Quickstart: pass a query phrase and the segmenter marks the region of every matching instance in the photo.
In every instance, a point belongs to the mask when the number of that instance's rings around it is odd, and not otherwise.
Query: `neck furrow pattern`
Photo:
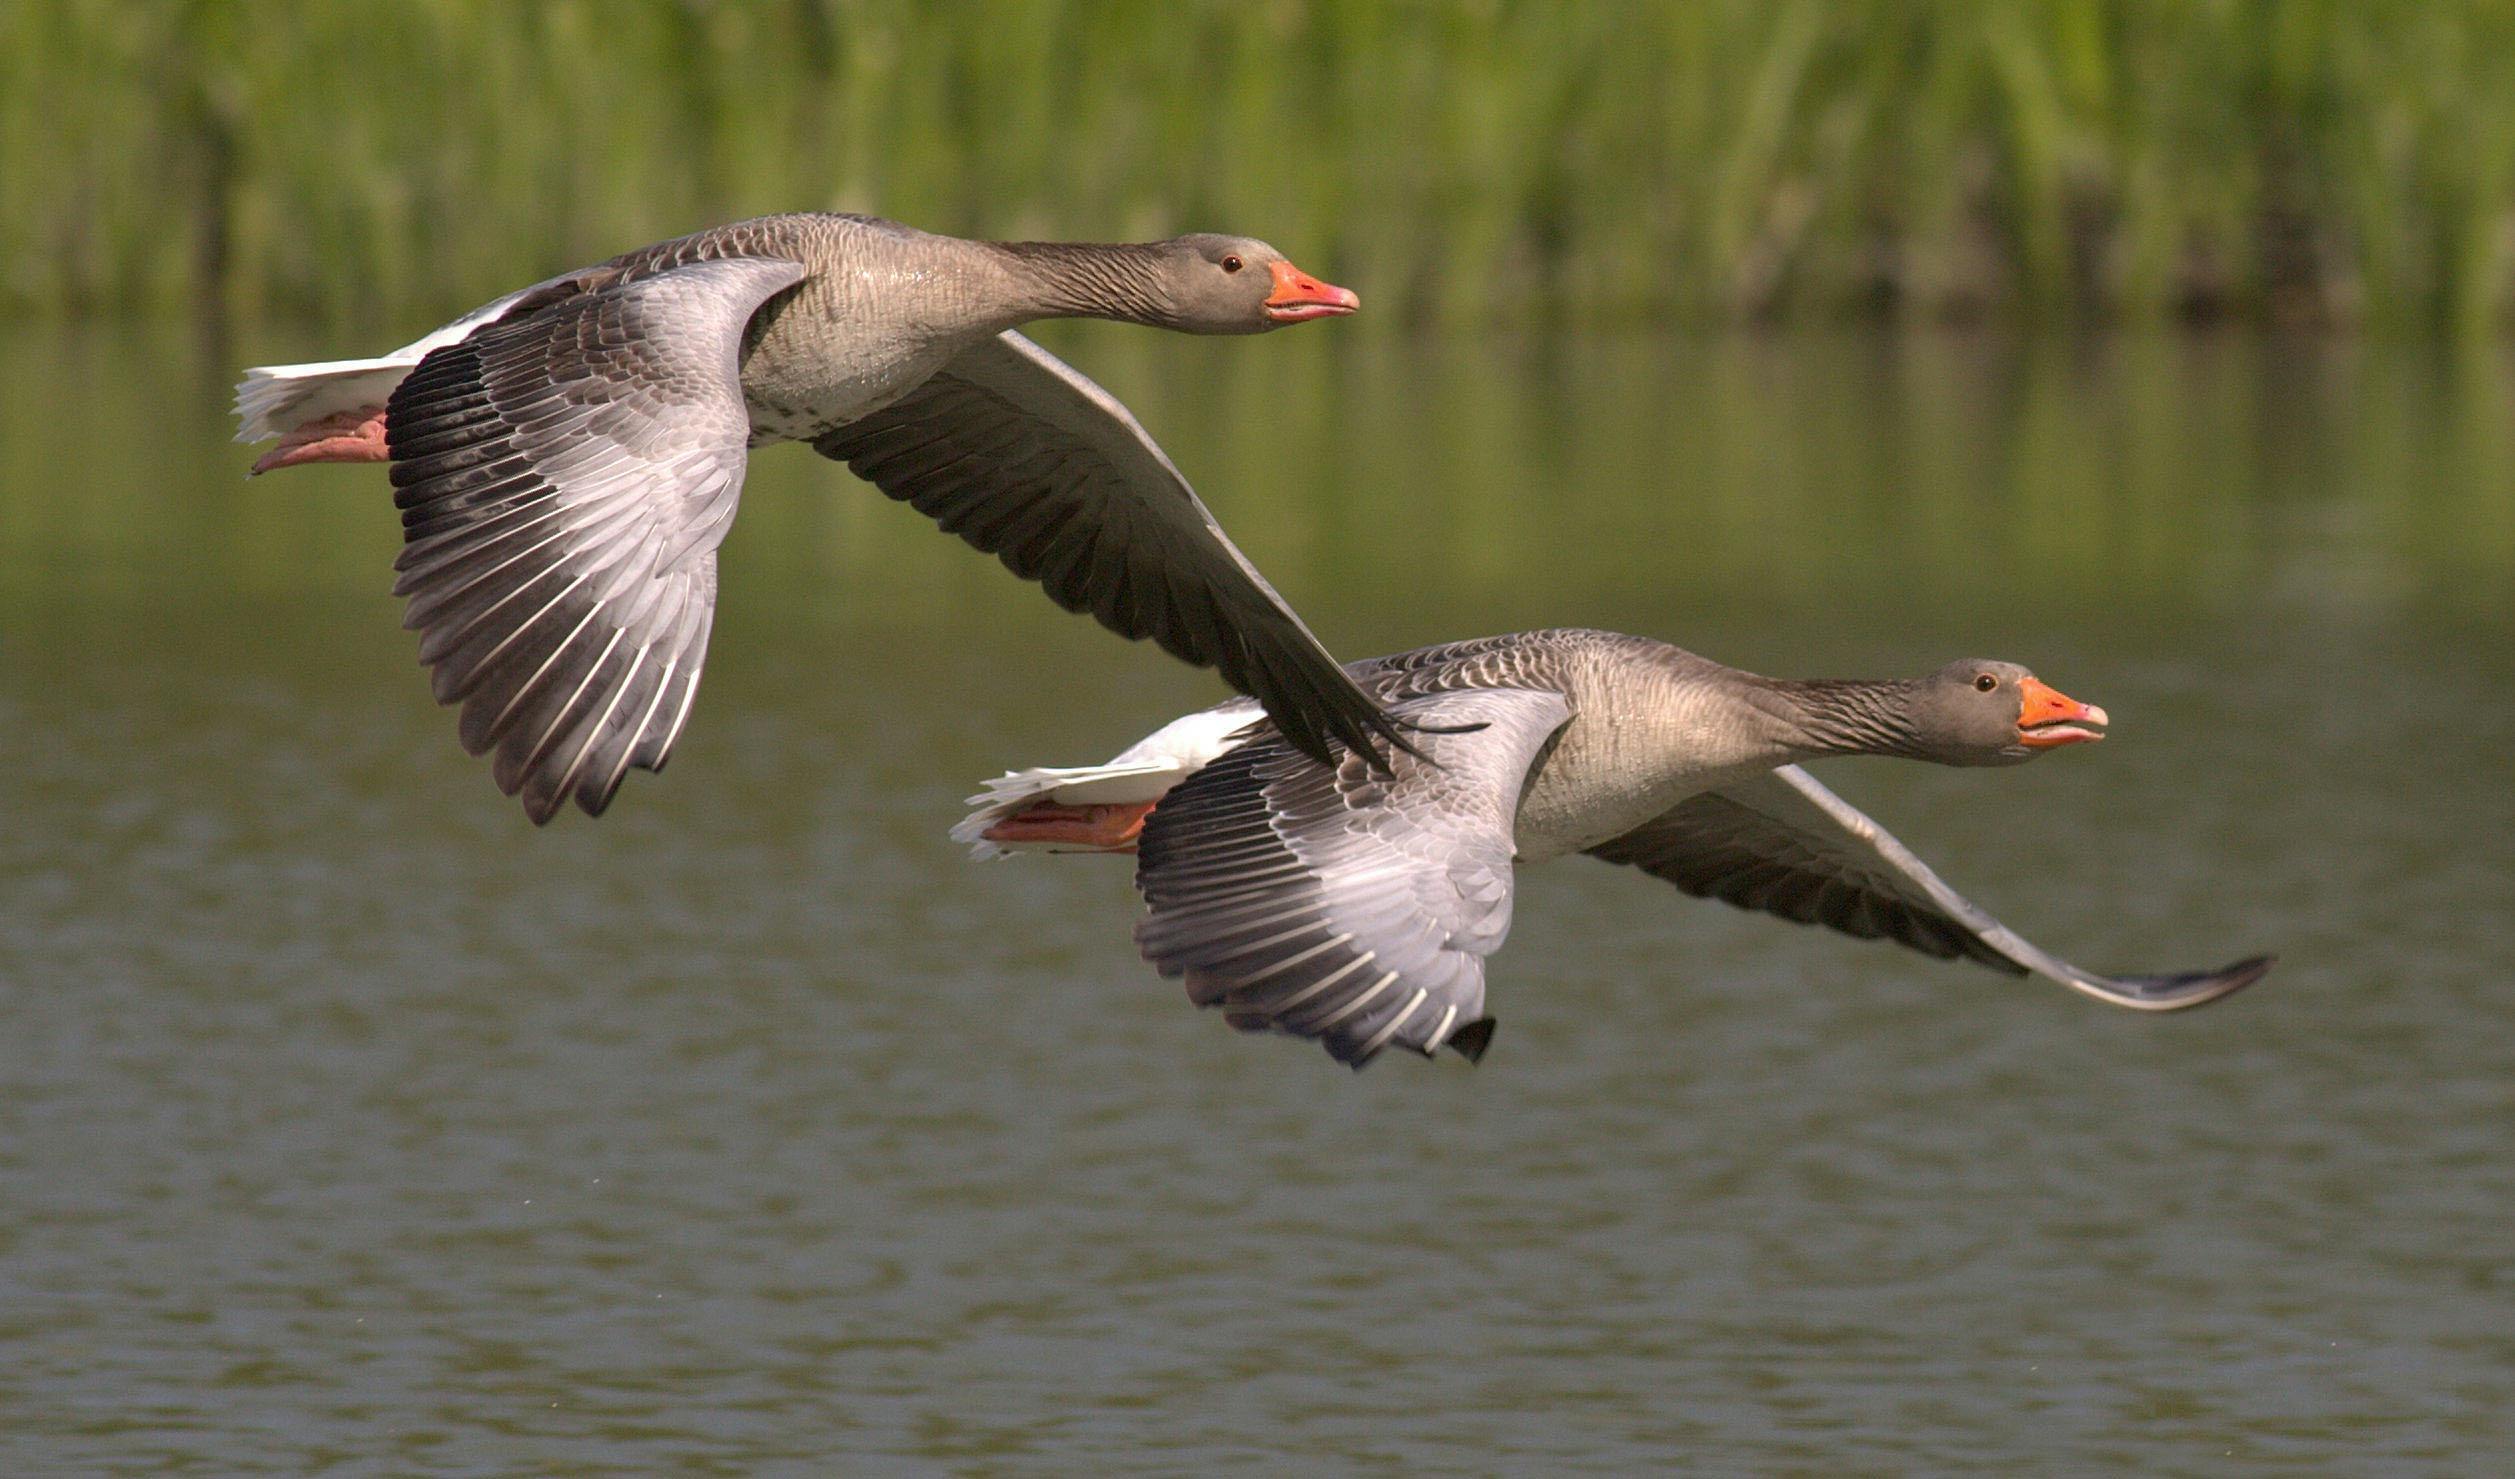
[[[1159,270],[1161,256],[1155,248],[1146,245],[1051,242],[1008,242],[992,244],[1006,257],[1025,306],[1037,317],[1089,317],[1165,327],[1174,320],[1174,307]]]
[[[1878,755],[1924,758],[1911,718],[1912,685],[1902,680],[1777,680],[1772,687],[1790,709],[1789,722],[1798,733],[1795,744],[1813,755]]]

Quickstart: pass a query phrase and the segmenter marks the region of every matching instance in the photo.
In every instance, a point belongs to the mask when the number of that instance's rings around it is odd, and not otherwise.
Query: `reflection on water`
[[[732,546],[709,684],[671,774],[633,777],[610,817],[530,830],[430,705],[387,587],[396,526],[374,470],[319,468],[247,484],[219,417],[224,366],[184,340],[98,334],[0,339],[0,1470],[195,1462],[206,1470],[778,1467],[890,1456],[938,1467],[1277,1467],[1286,1462],[1630,1470],[1679,1452],[1715,1466],[2196,1468],[2230,1453],[2283,1466],[2459,1466],[2514,1443],[2508,1161],[2515,804],[2505,739],[2515,667],[2515,377],[2499,356],[2220,340],[2021,346],[1963,338],[1386,344],[1322,331],[1227,346],[1084,328],[1055,338],[1139,407],[1269,573],[1347,654],[1548,622],[1640,629],[1775,672],[1920,671],[1961,652],[2019,658],[2117,717],[2111,743],[2001,774],[1852,762],[1829,777],[2029,936],[2099,968],[2185,967],[2278,948],[2273,979],[2222,1009],[2151,1021],[2006,979],[1743,917],[1577,859],[1531,873],[1493,991],[1504,1028],[1484,1068],[1397,1062],[1351,1077],[1305,1044],[1237,1038],[1135,962],[1124,866],[1086,858],[969,868],[941,838],[970,782],[1009,764],[1093,760],[1216,687],[1068,616],[798,448],[763,454]],[[273,329],[236,352],[263,361],[352,349]]]

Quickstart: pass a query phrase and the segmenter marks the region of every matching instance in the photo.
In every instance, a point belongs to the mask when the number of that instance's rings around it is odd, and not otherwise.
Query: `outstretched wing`
[[[964,351],[900,401],[816,439],[815,447],[1043,588],[1064,609],[1087,612],[1128,638],[1150,638],[1183,661],[1216,668],[1234,687],[1257,698],[1292,746],[1313,759],[1333,761],[1330,739],[1377,762],[1381,746],[1410,744],[1376,701],[1358,686],[1227,537],[1172,462],[1116,397],[1016,332],[1006,332]]]
[[[1500,946],[1511,924],[1515,812],[1528,770],[1571,714],[1561,694],[1527,689],[1463,690],[1407,701],[1392,712],[1438,731],[1423,734],[1424,757],[1400,756],[1388,777],[1377,777],[1352,756],[1331,767],[1307,758],[1275,734],[1262,735],[1214,761],[1161,799],[1140,836],[1137,885],[1149,908],[1136,933],[1142,953],[1165,975],[1184,976],[1192,1001],[1222,1007],[1231,1026],[1318,1038],[1336,1059],[1359,1068],[1392,1043],[1430,1055],[1446,1042],[1479,1058],[1493,1029],[1484,1012],[1484,958]]]
[[[2111,1004],[2152,1012],[2197,1006],[2240,990],[2268,971],[2270,957],[2254,957],[2213,972],[2113,977],[2082,970],[2036,947],[1954,891],[1896,838],[1795,765],[1688,800],[1639,828],[1588,850],[1596,857],[1641,868],[1691,894],[1864,938],[1885,938],[1939,958],[1965,957],[2016,975],[2039,974]]]
[[[754,311],[805,275],[799,263],[767,258],[728,258],[692,264],[574,296],[431,351],[394,391],[386,413],[393,482],[406,529],[397,582],[440,703],[461,703],[460,739],[472,754],[493,750],[496,782],[542,823],[572,794],[587,813],[600,814],[631,765],[660,771],[686,718],[700,677],[716,591],[715,556],[737,505],[749,428],[738,380],[738,346]]]

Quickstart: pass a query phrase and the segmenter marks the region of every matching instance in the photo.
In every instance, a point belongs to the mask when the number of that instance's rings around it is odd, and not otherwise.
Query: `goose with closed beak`
[[[803,440],[1125,637],[1150,639],[1255,697],[1294,748],[1321,760],[1410,743],[1236,548],[1137,419],[1107,392],[1013,330],[1035,318],[1098,317],[1199,334],[1246,334],[1356,311],[1356,295],[1303,273],[1265,242],[1210,233],[1130,245],[965,241],[859,215],[795,214],[749,220],[662,243],[511,293],[385,357],[250,369],[236,394],[241,440],[281,439],[255,472],[321,461],[388,461],[405,532],[396,585],[440,703],[461,704],[460,737],[539,823],[570,799],[599,815],[631,767],[661,770],[690,714],[715,606],[716,562],[753,446]]]
[[[1352,759],[1323,765],[1290,746],[1245,699],[1180,719],[1099,767],[1018,771],[990,783],[953,835],[985,858],[1019,850],[1133,852],[1146,912],[1135,932],[1144,957],[1237,1028],[1309,1037],[1357,1069],[1391,1046],[1481,1058],[1492,1036],[1483,964],[1509,933],[1516,867],[1577,853],[1639,868],[1693,895],[2020,975],[2038,974],[2112,1005],[2153,1012],[2191,1008],[2243,989],[2268,970],[2267,956],[2196,974],[2106,976],[2078,968],[2034,946],[1954,891],[1904,845],[1801,768],[1800,762],[1853,754],[1894,756],[1956,766],[2004,766],[2103,737],[2109,719],[2011,663],[1966,659],[1915,680],[1778,680],[1734,669],[1655,640],[1593,630],[1552,629],[1433,647],[1350,665],[1359,682],[1421,730],[1423,749],[1380,776]]]

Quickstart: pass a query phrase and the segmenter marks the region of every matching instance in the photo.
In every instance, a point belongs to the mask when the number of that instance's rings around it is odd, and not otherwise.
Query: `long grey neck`
[[[1764,686],[1775,702],[1759,706],[1782,724],[1781,742],[1809,757],[1862,754],[1932,759],[1913,723],[1912,706],[1918,684],[1908,680],[1819,679],[1815,680],[1764,680]]]
[[[989,244],[1009,266],[1013,288],[1026,317],[1088,317],[1166,327],[1177,324],[1176,309],[1160,269],[1166,258],[1160,245],[1047,242],[1002,242]]]

